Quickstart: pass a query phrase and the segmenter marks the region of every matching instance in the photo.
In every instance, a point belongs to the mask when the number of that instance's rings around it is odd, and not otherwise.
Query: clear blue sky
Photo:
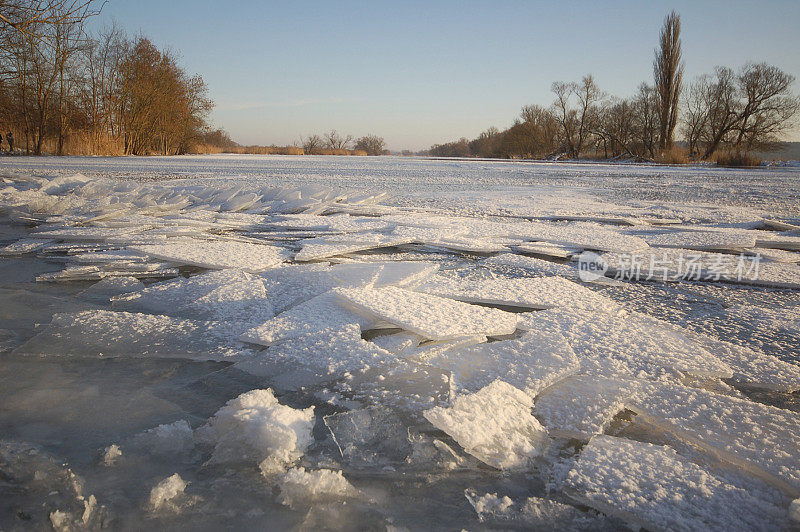
[[[462,136],[473,137],[490,126],[508,127],[526,103],[551,104],[550,83],[555,80],[574,80],[592,72],[602,90],[622,97],[633,93],[639,82],[652,79],[652,58],[663,16],[673,8],[680,13],[687,80],[718,65],[737,67],[748,61],[768,61],[800,78],[800,1],[711,1],[677,2],[626,1],[475,2],[469,1],[415,2],[270,2],[254,0],[109,0],[95,26],[114,19],[131,33],[144,33],[160,46],[179,52],[187,71],[203,75],[217,107],[210,117],[215,125],[225,127],[237,141],[247,144],[289,144],[304,135],[335,129],[356,136],[372,133],[385,137],[390,149],[421,149]]]

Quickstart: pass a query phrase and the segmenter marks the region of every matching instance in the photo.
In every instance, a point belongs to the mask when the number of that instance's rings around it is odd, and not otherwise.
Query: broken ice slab
[[[154,245],[133,246],[129,248],[139,253],[160,259],[178,263],[213,269],[236,268],[252,273],[258,273],[279,266],[288,256],[284,249],[268,245],[230,241],[176,240]]]
[[[735,283],[778,288],[800,288],[800,269],[797,265],[757,260],[752,254],[723,254],[676,248],[654,248],[645,253],[625,254],[605,254],[601,257],[609,265],[606,274],[620,278],[645,281],[675,281],[680,280]]]
[[[399,353],[409,348],[416,347],[420,342],[426,339],[414,333],[401,331],[390,334],[382,334],[369,339],[372,343],[392,353]]]
[[[348,308],[333,291],[322,294],[282,312],[275,317],[241,335],[241,340],[262,345],[270,345],[279,341],[323,331],[339,331],[350,325],[355,325],[363,330],[368,329],[375,320],[361,316]]]
[[[452,376],[449,371],[416,362],[399,360],[361,369],[348,375],[348,379],[336,384],[335,389],[344,395],[363,404],[376,405],[409,415],[413,418],[417,418],[423,410],[447,404],[451,399],[453,390]]]
[[[784,234],[777,235],[771,235],[766,238],[758,239],[756,243],[756,247],[764,248],[777,249],[789,251],[800,251],[800,236]]]
[[[566,259],[580,253],[581,249],[567,247],[555,244],[544,242],[526,242],[515,246],[515,251],[519,253],[528,253],[538,255],[548,256],[561,259]]]
[[[140,232],[147,228],[129,228],[77,227],[68,227],[66,228],[37,232],[35,236],[45,239],[68,241],[103,242],[115,239],[124,239],[134,236],[134,233]]]
[[[525,333],[520,338],[480,344],[431,356],[425,357],[425,363],[452,372],[455,381],[458,386],[467,390],[476,391],[499,379],[523,391],[531,398],[536,397],[542,390],[579,371],[580,364],[571,347],[560,334],[546,330],[533,330]]]
[[[558,276],[531,278],[501,279],[477,279],[463,280],[439,275],[428,279],[414,290],[465,302],[535,309],[544,309],[558,307],[568,307],[588,310],[613,311],[619,307],[615,302],[585,287]]]
[[[770,230],[783,231],[800,230],[800,226],[795,223],[791,223],[784,221],[773,219],[763,219],[762,222],[762,228]],[[793,220],[793,222],[798,222],[799,220]]]
[[[329,430],[343,460],[349,466],[359,468],[370,468],[402,464],[413,450],[409,441],[408,429],[392,411],[384,407],[370,407],[368,408],[329,415],[323,418],[326,426]]]
[[[393,223],[376,218],[368,218],[352,216],[345,214],[326,216],[321,216],[305,214],[297,214],[293,215],[285,215],[271,219],[266,226],[287,230],[299,230],[330,231],[342,233],[358,233],[376,231],[385,231],[394,227]]]
[[[704,250],[732,250],[755,247],[757,231],[677,231],[666,233],[647,235],[643,238],[652,246]]]
[[[544,453],[549,446],[550,441],[546,431],[531,413],[532,399],[522,391],[505,382],[496,381],[477,392],[458,396],[448,408],[438,407],[425,411],[423,416],[436,427],[449,435],[470,454],[487,464],[498,469],[526,469],[532,459]]]
[[[69,314],[56,314],[49,325],[41,332],[13,352],[20,354],[38,354],[62,356],[116,357],[121,356],[157,356],[214,360],[245,352],[244,348],[231,339],[227,324],[179,319],[167,316],[96,310],[91,310]]]
[[[354,323],[337,328],[322,329],[287,339],[270,347],[264,356],[268,359],[279,361],[287,360],[320,376],[339,375],[395,360],[396,356],[370,342],[363,340],[360,335],[360,327]]]
[[[143,283],[135,277],[127,276],[110,277],[100,280],[78,294],[81,297],[99,300],[107,303],[112,297],[125,293],[137,290],[143,290],[145,287]]]
[[[56,240],[51,239],[27,238],[22,238],[16,242],[8,245],[0,249],[0,256],[19,255],[35,251],[55,241]]]
[[[36,277],[36,282],[63,282],[89,280],[100,280],[111,277],[134,277],[140,279],[165,278],[174,277],[179,274],[178,270],[165,263],[131,263],[127,264],[108,264],[101,266],[76,266],[68,267],[61,271],[42,274]]]
[[[631,312],[634,319],[643,323],[650,323],[655,328],[661,328],[672,329],[695,342],[726,364],[732,369],[733,373],[732,379],[738,382],[747,384],[754,387],[791,393],[800,389],[800,366],[782,360],[751,348],[734,344],[662,321],[644,314]],[[735,313],[737,307],[731,307],[725,312]],[[796,331],[796,323],[791,323],[787,325]],[[738,319],[731,315],[729,319],[733,320]]]
[[[712,530],[721,532],[736,529],[759,530],[776,530],[787,528],[787,513],[769,492],[751,491],[732,484],[682,457],[669,447],[601,435],[595,437],[584,447],[576,464],[566,477],[565,490],[571,498],[580,503],[621,519],[634,529],[661,530]]]
[[[536,399],[534,413],[553,437],[573,438],[587,441],[597,434],[603,433],[615,415],[624,409],[626,402],[640,389],[637,381],[589,375],[576,375],[560,381],[543,391]]]
[[[800,414],[743,399],[675,385],[656,384],[645,387],[643,392],[632,399],[627,406],[649,423],[664,429],[707,452],[717,459],[739,466],[752,475],[772,484],[792,497],[800,497]]]
[[[625,253],[634,252],[648,248],[648,243],[639,237],[628,235],[594,224],[580,222],[564,225],[533,222],[529,224],[519,224],[523,230],[508,236],[515,236],[533,241],[545,241],[563,246],[585,250],[594,250]]]
[[[456,350],[470,346],[487,342],[487,337],[484,335],[472,335],[468,336],[445,340],[437,341],[425,341],[414,347],[407,348],[399,353],[402,356],[406,359],[425,363],[429,358],[434,357],[452,350]]]
[[[615,526],[613,521],[593,511],[585,511],[559,501],[537,497],[530,497],[523,501],[517,502],[507,496],[500,497],[497,493],[487,493],[480,495],[473,489],[467,489],[464,494],[478,516],[479,521],[487,524],[490,529],[499,528],[522,528],[528,530],[567,530],[573,532],[584,530],[595,532],[605,530],[611,531],[618,530],[619,526]]]
[[[676,331],[661,327],[656,327],[649,321],[637,319],[636,315],[622,311],[615,315],[607,313],[590,313],[564,308],[522,314],[520,328],[531,330],[547,330],[561,333],[572,347],[579,359],[583,370],[609,376],[614,374],[651,380],[674,379],[681,372],[702,376],[729,378],[734,374],[731,368],[698,344]]]
[[[152,284],[142,290],[121,294],[112,298],[114,308],[131,311],[159,314],[180,314],[185,308],[217,288],[228,284],[244,282],[254,277],[240,270],[228,269],[209,272],[187,278],[181,277],[173,280]]]
[[[546,276],[561,276],[567,278],[574,279],[578,279],[578,270],[570,264],[559,263],[528,256],[508,253],[497,255],[483,260],[479,263],[484,267],[514,273],[521,272],[523,275],[541,277]]]
[[[760,248],[749,249],[743,251],[747,256],[752,257],[760,256],[761,259],[772,262],[792,264],[797,264],[800,260],[800,253],[776,249]]]
[[[360,312],[372,318],[388,321],[398,327],[432,340],[443,340],[472,335],[500,336],[513,333],[519,320],[517,315],[496,309],[477,306],[395,287],[351,289],[339,288],[332,291],[343,301],[355,307]]]
[[[347,235],[347,238],[335,237],[303,240],[301,251],[294,256],[295,261],[302,262],[318,260],[363,251],[396,246],[411,243],[410,238],[379,234]]]

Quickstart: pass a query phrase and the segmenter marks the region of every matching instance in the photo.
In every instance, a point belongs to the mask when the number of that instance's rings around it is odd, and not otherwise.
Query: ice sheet
[[[283,249],[273,246],[240,242],[228,241],[176,240],[161,244],[138,246],[132,246],[130,249],[145,255],[181,264],[185,264],[212,269],[237,268],[252,273],[258,273],[268,269],[276,267],[286,259],[287,255]]]
[[[443,353],[426,357],[426,363],[452,372],[456,382],[459,386],[471,391],[477,391],[498,379],[510,384],[523,391],[531,398],[536,397],[542,390],[579,371],[580,364],[571,347],[561,335],[547,330],[533,330],[527,332],[517,339],[484,343],[461,349],[453,349]]]
[[[516,315],[496,309],[481,307],[394,287],[386,287],[377,289],[336,289],[332,292],[344,301],[354,306],[366,315],[392,323],[399,327],[432,340],[443,340],[478,334],[493,335],[513,334],[519,319]]]
[[[429,279],[414,290],[466,302],[527,308],[532,309],[544,309],[556,307],[566,307],[589,310],[614,310],[619,307],[615,302],[585,287],[558,276],[541,277],[537,278],[463,280],[446,277],[440,275]]]
[[[572,309],[553,309],[525,314],[519,328],[531,330],[548,330],[561,333],[574,350],[584,370],[607,375],[616,374],[655,380],[675,378],[676,372],[685,372],[696,376],[729,377],[733,375],[732,369],[702,347],[676,331],[664,328],[655,329],[649,321],[637,320],[636,315],[622,311],[617,314],[580,312]]]
[[[456,397],[449,408],[436,407],[424,413],[425,418],[439,429],[447,433],[469,453],[490,466],[500,469],[527,469],[531,459],[541,455],[549,445],[548,433],[531,414],[532,400],[525,393],[502,381],[496,381],[477,392]]]
[[[794,412],[765,405],[748,400],[680,386],[657,385],[649,388],[632,400],[628,406],[647,421],[674,433],[722,460],[735,464],[781,489],[793,497],[800,496],[800,415]]]
[[[594,437],[582,451],[579,460],[567,477],[566,488],[577,501],[624,520],[633,528],[641,527],[650,530],[711,530],[726,531],[734,529],[763,530],[774,530],[786,527],[786,510],[776,504],[769,493],[753,493],[718,478],[701,467],[681,457],[672,448],[601,435]]]

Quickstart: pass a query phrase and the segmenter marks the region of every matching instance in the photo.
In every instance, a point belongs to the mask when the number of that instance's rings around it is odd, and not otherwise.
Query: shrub
[[[723,151],[715,153],[713,159],[718,166],[733,167],[749,167],[758,166],[762,163],[761,159],[747,152],[731,151]]]

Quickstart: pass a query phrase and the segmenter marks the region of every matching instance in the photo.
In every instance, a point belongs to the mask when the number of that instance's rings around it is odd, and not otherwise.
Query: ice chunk
[[[296,409],[280,404],[271,389],[257,389],[243,394],[227,403],[203,426],[197,430],[196,434],[202,441],[212,444],[214,448],[211,461],[216,463],[237,462],[256,462],[266,475],[281,471],[303,455],[313,440],[311,432],[314,424],[314,406],[304,409]]]
[[[98,298],[108,301],[111,298],[118,295],[136,290],[141,290],[145,288],[143,283],[135,277],[127,276],[111,277],[105,278],[93,284],[93,285],[78,294],[83,297]]]
[[[452,350],[457,350],[461,348],[483,343],[487,341],[487,337],[483,335],[471,335],[450,340],[436,341],[426,341],[415,347],[409,347],[399,353],[406,359],[419,361],[424,363],[429,359]]]
[[[649,321],[637,320],[635,314],[622,312],[617,315],[605,313],[590,313],[569,309],[553,309],[521,315],[525,317],[519,328],[534,330],[548,330],[561,333],[572,347],[586,372],[592,371],[607,375],[616,374],[654,380],[675,377],[677,372],[685,372],[697,376],[721,377],[727,378],[733,375],[731,368],[687,337],[671,329],[654,327]]]
[[[329,430],[343,460],[351,467],[364,468],[402,464],[412,451],[407,428],[391,410],[384,407],[370,407],[363,409],[334,414],[324,417],[324,423]]]
[[[564,225],[533,222],[529,224],[516,224],[521,230],[509,236],[517,236],[529,240],[544,241],[572,248],[628,253],[648,248],[648,243],[639,237],[628,235],[590,223],[575,223]]]
[[[132,440],[132,445],[141,449],[149,453],[162,454],[168,454],[184,452],[193,448],[194,444],[193,431],[186,420],[180,420],[170,424],[163,424],[136,435]]]
[[[278,483],[280,489],[279,502],[293,508],[341,501],[358,497],[361,493],[345,479],[341,472],[325,469],[313,471],[307,471],[300,466],[289,470],[280,476]]]
[[[653,385],[629,402],[628,407],[648,422],[665,429],[701,448],[715,457],[743,468],[750,473],[774,485],[796,498],[800,493],[800,414],[738,398],[681,386]]]
[[[770,237],[758,239],[756,246],[758,247],[791,251],[800,251],[800,236],[783,234],[775,236],[770,235]]]
[[[357,326],[361,329],[367,329],[375,320],[363,317],[348,309],[333,292],[326,292],[279,314],[275,317],[256,327],[242,334],[240,340],[263,345],[269,345],[279,341],[324,331],[339,331],[351,325]]]
[[[495,526],[531,529],[536,530],[549,530],[553,529],[574,531],[581,530],[612,530],[616,529],[607,518],[594,513],[584,512],[573,506],[556,501],[537,497],[530,497],[521,504],[514,501],[508,496],[500,496],[496,493],[487,493],[481,496],[473,489],[466,489],[465,496],[477,514],[479,521],[486,522],[491,527]]]
[[[280,265],[288,257],[284,249],[273,246],[245,242],[229,241],[176,240],[160,244],[133,246],[129,249],[149,256],[178,263],[213,269],[236,268],[252,273],[257,273]]]
[[[795,499],[790,506],[790,519],[796,523],[800,523],[800,499]]]
[[[517,315],[496,309],[476,306],[430,295],[418,293],[396,287],[387,287],[376,289],[334,289],[334,294],[369,316],[387,321],[401,328],[418,334],[432,340],[443,340],[472,335],[481,334],[498,336],[513,333],[519,320]]]
[[[477,391],[498,379],[504,381],[525,392],[531,398],[535,397],[539,392],[570,375],[578,372],[580,364],[571,347],[561,335],[547,330],[535,330],[526,333],[518,339],[506,340],[481,344],[457,350],[452,350],[425,358],[426,363],[452,372],[455,380],[459,386],[471,391]]]
[[[156,356],[204,359],[216,359],[242,353],[241,347],[237,348],[233,339],[229,336],[226,325],[217,323],[182,319],[167,316],[95,310],[81,312],[56,314],[49,325],[39,334],[15,350],[18,354],[43,354],[63,356]]]
[[[765,530],[783,529],[786,525],[786,511],[773,501],[773,494],[746,490],[717,477],[699,466],[681,457],[672,448],[601,435],[593,438],[582,451],[578,461],[567,477],[565,489],[576,501],[622,519],[633,528],[644,528],[650,530],[710,530],[725,531],[734,529]]]
[[[171,476],[164,479],[151,489],[148,503],[153,512],[167,510],[175,512],[180,511],[180,506],[175,500],[182,496],[187,485],[177,472]]]
[[[102,455],[102,461],[103,465],[110,466],[115,464],[123,455],[122,451],[118,445],[112,444],[104,449]]]
[[[511,510],[514,504],[513,500],[509,496],[498,497],[497,493],[487,493],[483,496],[479,496],[472,490],[465,490],[465,495],[475,511],[478,515],[479,521],[483,521],[488,516],[494,517],[511,518]]]
[[[501,469],[525,469],[531,459],[542,454],[550,444],[546,431],[531,413],[532,399],[523,392],[502,381],[496,381],[477,392],[456,397],[449,408],[436,407],[424,413],[425,418],[439,429],[447,433],[469,453],[488,465]]]
[[[556,307],[569,307],[588,310],[614,310],[619,306],[611,300],[578,284],[557,276],[533,278],[464,280],[437,276],[415,288],[415,290],[470,303],[477,303],[537,309],[544,309]]]
[[[636,381],[585,375],[578,375],[563,380],[547,389],[536,398],[534,412],[553,437],[572,438],[589,441],[594,435],[603,433],[615,415],[624,409],[626,403],[637,391],[639,387]]]

